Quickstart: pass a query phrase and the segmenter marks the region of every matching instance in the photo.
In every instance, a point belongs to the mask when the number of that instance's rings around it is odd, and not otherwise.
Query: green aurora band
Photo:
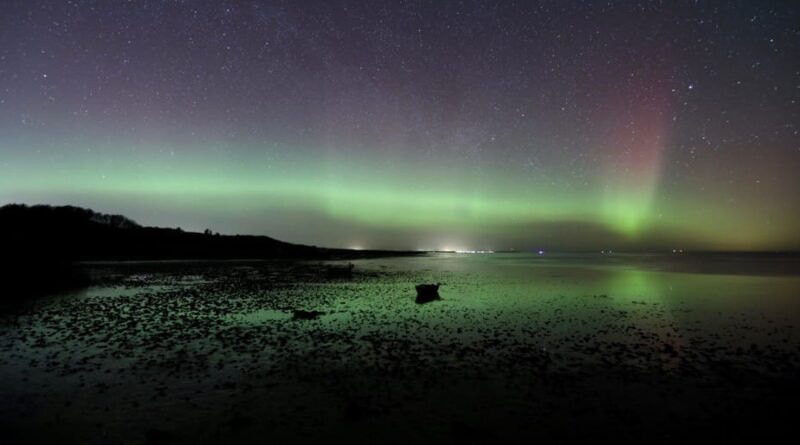
[[[555,249],[628,249],[645,250],[677,248],[735,250],[777,249],[797,240],[795,220],[780,217],[780,209],[765,205],[757,196],[734,207],[722,200],[709,200],[707,195],[693,198],[688,190],[660,192],[658,182],[663,148],[654,148],[645,156],[644,165],[624,166],[630,174],[610,175],[608,169],[589,176],[579,185],[555,182],[552,175],[535,175],[520,165],[512,168],[484,162],[421,161],[394,156],[341,156],[342,150],[331,156],[310,156],[307,150],[275,150],[259,155],[230,156],[230,150],[198,152],[177,145],[168,150],[132,144],[115,148],[112,155],[104,153],[102,144],[88,149],[85,142],[70,148],[82,154],[61,159],[46,155],[5,158],[0,166],[0,202],[28,201],[82,205],[127,214],[145,224],[176,226],[198,231],[215,221],[219,231],[264,234],[296,242],[343,247],[427,249],[525,249],[540,246]],[[333,224],[332,232],[319,236],[311,219]],[[253,222],[244,226],[235,222],[240,217]],[[24,153],[37,153],[34,146]],[[215,220],[209,215],[224,215]]]

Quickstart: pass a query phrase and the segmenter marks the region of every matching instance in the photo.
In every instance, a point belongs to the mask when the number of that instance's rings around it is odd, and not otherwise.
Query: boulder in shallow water
[[[319,316],[324,314],[324,312],[317,311],[293,310],[293,320],[310,320],[317,319]]]
[[[429,302],[440,299],[438,291],[440,284],[422,284],[416,285],[417,296],[416,299],[416,303],[420,304]]]

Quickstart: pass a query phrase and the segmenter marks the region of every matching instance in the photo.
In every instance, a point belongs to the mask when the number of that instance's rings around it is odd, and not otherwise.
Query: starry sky
[[[126,215],[143,224],[232,233],[262,234],[293,242],[336,247],[419,249],[655,250],[676,248],[714,250],[787,250],[800,248],[800,14],[795,2],[389,1],[80,1],[4,0],[0,6],[0,202],[71,204]]]

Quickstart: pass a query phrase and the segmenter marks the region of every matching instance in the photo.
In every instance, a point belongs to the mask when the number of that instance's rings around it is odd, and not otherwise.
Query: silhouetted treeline
[[[186,232],[179,229],[144,227],[121,215],[105,215],[86,209],[71,206],[55,207],[42,205],[32,206],[13,204],[0,207],[0,239],[3,251],[0,255],[7,260],[18,261],[32,260],[40,261],[202,259],[330,258],[339,257],[346,258],[376,256],[387,252],[329,249],[286,243],[266,236],[220,235],[207,230],[203,233]]]
[[[179,229],[144,227],[121,215],[108,215],[72,206],[55,207],[43,205],[32,206],[13,204],[0,207],[0,306],[33,296],[48,294],[90,284],[89,272],[77,262],[84,261],[211,259],[346,259],[392,255],[414,254],[410,252],[358,251],[342,249],[328,249],[287,243],[264,236],[224,236],[206,229],[203,233],[185,232]]]

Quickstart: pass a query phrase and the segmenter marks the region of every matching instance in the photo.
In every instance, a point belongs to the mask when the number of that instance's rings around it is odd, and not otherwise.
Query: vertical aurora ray
[[[603,153],[602,173],[604,180],[602,203],[602,213],[613,227],[630,237],[636,237],[647,224],[662,173],[664,159],[667,146],[668,130],[667,116],[669,116],[670,106],[665,94],[652,93],[643,100],[632,99],[628,101],[627,111],[621,114],[612,128],[610,135],[600,146]]]

